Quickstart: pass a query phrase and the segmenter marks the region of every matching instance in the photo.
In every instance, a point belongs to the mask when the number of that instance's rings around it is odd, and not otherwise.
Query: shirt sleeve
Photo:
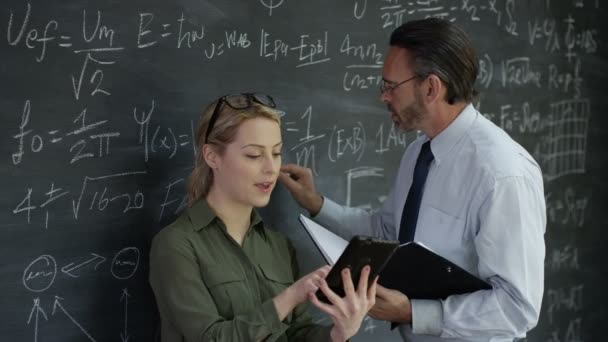
[[[339,235],[348,241],[355,235],[369,235],[384,239],[394,240],[396,236],[396,229],[394,223],[394,198],[392,190],[383,205],[378,211],[373,212],[358,208],[352,208],[339,205],[330,199],[325,197],[321,209],[313,219],[321,224],[328,229]]]
[[[469,294],[451,296],[443,301],[412,301],[413,315],[413,333],[432,334],[448,338],[489,337],[523,337],[527,331],[536,326],[539,317],[544,285],[544,264],[545,250],[544,235],[546,224],[546,213],[542,180],[535,181],[524,177],[506,177],[495,181],[492,190],[483,201],[480,211],[480,231],[474,241],[479,260],[478,270],[481,278],[489,280],[494,289],[479,291]]]
[[[184,236],[178,234],[170,235],[162,231],[153,240],[150,257],[150,281],[163,319],[168,319],[172,325],[178,329],[188,342],[203,341],[257,341],[284,334],[288,326],[280,321],[272,299],[265,301],[258,309],[242,314],[237,315],[231,320],[225,319],[219,315],[218,310],[210,293],[200,275],[200,271],[194,251]]]
[[[308,312],[308,303],[304,303],[297,306],[292,313],[293,317],[290,323],[286,333],[289,341],[331,341],[330,336],[331,326],[325,326],[313,323],[311,315]],[[289,248],[292,271],[295,279],[299,279],[300,275],[295,250],[291,244],[289,244]]]

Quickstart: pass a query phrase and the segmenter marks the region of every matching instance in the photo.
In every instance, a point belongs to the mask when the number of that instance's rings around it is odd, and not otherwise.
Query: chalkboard
[[[400,156],[417,133],[400,133],[392,127],[385,106],[378,101],[381,65],[391,31],[405,21],[431,16],[452,20],[469,32],[478,49],[481,70],[477,84],[481,94],[474,104],[531,152],[543,168],[548,214],[545,294],[539,325],[526,338],[534,342],[601,341],[607,315],[605,252],[600,234],[608,225],[608,159],[602,146],[606,140],[608,65],[605,41],[607,5],[599,0],[478,0],[226,1],[107,1],[7,0],[0,8],[0,146],[4,160],[0,172],[0,341],[158,341],[159,318],[147,277],[150,240],[159,229],[174,220],[184,205],[184,182],[193,165],[193,129],[203,106],[221,94],[248,91],[272,94],[283,114],[284,161],[312,167],[321,192],[341,203],[373,209],[380,206],[393,181]],[[323,264],[321,258],[296,220],[300,211],[284,188],[278,187],[263,214],[268,223],[294,240],[304,272]],[[354,341],[399,340],[386,324],[368,319]],[[328,322],[321,314],[315,313],[317,321]]]

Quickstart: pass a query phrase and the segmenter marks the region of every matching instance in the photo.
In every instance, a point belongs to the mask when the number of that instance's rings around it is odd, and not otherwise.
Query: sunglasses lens
[[[262,94],[254,94],[246,93],[244,94],[237,94],[226,96],[225,100],[228,105],[234,109],[244,109],[248,108],[252,106],[252,101],[256,102],[263,105],[271,108],[275,108],[276,106],[275,102],[270,96]]]
[[[262,94],[252,94],[252,97],[259,103],[263,105],[271,108],[275,108],[276,106],[275,102],[274,101],[270,96]]]
[[[225,100],[227,104],[231,107],[235,109],[244,109],[249,107],[250,105],[250,100],[248,96],[239,94],[234,94],[236,95],[232,95],[226,96]]]

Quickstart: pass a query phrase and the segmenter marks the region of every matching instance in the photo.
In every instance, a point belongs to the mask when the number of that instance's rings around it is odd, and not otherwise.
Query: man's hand
[[[320,211],[323,201],[322,196],[316,191],[311,169],[302,167],[294,164],[288,164],[281,167],[281,171],[279,174],[279,180],[290,192],[297,203],[309,212],[311,216],[315,216]]]
[[[410,323],[412,319],[412,315],[411,304],[408,297],[402,293],[396,290],[388,289],[380,285],[377,285],[376,294],[376,301],[374,306],[369,311],[368,315],[375,319],[399,323]]]

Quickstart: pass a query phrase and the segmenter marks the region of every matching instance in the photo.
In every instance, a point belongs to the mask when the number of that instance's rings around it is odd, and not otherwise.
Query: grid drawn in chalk
[[[589,99],[575,99],[556,102],[550,105],[551,109],[550,119],[546,126],[549,131],[544,140],[544,157],[542,161],[542,168],[547,179],[552,180],[567,175],[585,173],[585,168],[586,148],[588,132],[589,110]]]

